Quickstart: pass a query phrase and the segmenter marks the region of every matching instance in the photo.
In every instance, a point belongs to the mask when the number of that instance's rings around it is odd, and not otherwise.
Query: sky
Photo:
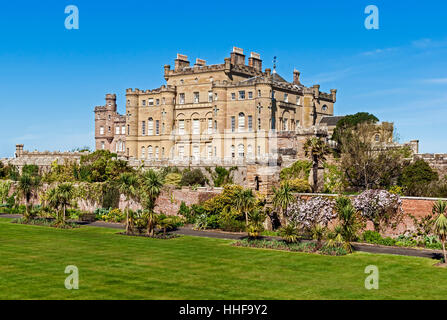
[[[420,153],[447,153],[446,125],[447,115],[447,1],[380,0],[258,1],[154,1],[52,0],[46,1],[2,1],[0,5],[0,113],[2,129],[0,133],[0,158],[13,156],[16,144],[23,143],[26,150],[66,150],[86,146],[94,147],[94,107],[105,103],[105,93],[116,93],[119,112],[124,113],[125,88],[154,89],[164,84],[163,65],[173,65],[177,53],[187,54],[191,62],[200,57],[210,64],[222,63],[234,46],[242,48],[248,57],[251,51],[260,53],[264,67],[272,67],[273,56],[277,56],[277,72],[291,82],[294,67],[301,72],[301,80],[304,85],[320,84],[322,91],[338,88],[335,115],[343,115],[364,111],[376,115],[380,120],[394,122],[399,141],[420,140]],[[365,7],[375,4],[379,11],[379,30],[365,29]],[[67,15],[64,8],[74,4],[79,10],[79,29],[66,30],[64,23]]]

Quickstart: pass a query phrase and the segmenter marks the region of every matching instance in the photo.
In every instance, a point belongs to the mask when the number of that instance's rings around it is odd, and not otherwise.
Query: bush
[[[428,163],[420,159],[410,164],[403,168],[402,173],[398,180],[399,185],[405,188],[406,195],[413,196],[422,196],[422,192],[421,187],[430,183],[430,182],[438,180],[438,173],[431,168]]]
[[[208,182],[208,180],[200,169],[196,169],[190,170],[186,169],[183,173],[183,175],[181,181],[181,185],[184,186],[192,186],[196,185],[205,186]]]
[[[311,187],[307,180],[299,178],[294,178],[296,179],[286,180],[284,181],[280,184],[285,184],[283,183],[287,182],[292,190],[292,192],[296,192],[301,193],[311,192]]]
[[[182,181],[182,175],[179,173],[168,173],[165,178],[165,184],[168,185],[176,186],[180,186]]]
[[[218,216],[216,215],[210,215],[212,216],[208,216],[206,220],[207,225],[206,228],[213,229],[217,229],[219,226],[218,220]]]

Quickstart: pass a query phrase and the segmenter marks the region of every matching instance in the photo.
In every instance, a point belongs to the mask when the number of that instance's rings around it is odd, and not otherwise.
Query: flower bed
[[[234,246],[255,248],[259,248],[279,250],[298,252],[315,253],[319,254],[339,256],[348,254],[344,248],[336,247],[330,247],[324,244],[320,245],[315,242],[308,242],[288,243],[283,241],[275,240],[252,240],[244,239],[233,243]]]
[[[148,235],[145,233],[129,233],[121,232],[117,234],[119,234],[129,236],[136,236],[152,238],[157,239],[171,239],[180,237],[180,235],[172,233],[165,233],[167,234],[160,233],[156,233],[153,235]]]
[[[62,224],[54,219],[46,218],[40,218],[30,219],[28,220],[24,218],[19,218],[12,221],[10,222],[20,224],[36,225],[61,228],[66,229],[78,228],[81,227],[77,224],[73,222],[66,222]]]

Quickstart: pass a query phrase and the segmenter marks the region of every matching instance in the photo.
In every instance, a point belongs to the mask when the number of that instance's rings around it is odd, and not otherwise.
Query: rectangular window
[[[208,94],[208,102],[213,102],[213,95],[212,91],[209,91]]]
[[[250,114],[248,117],[248,127],[249,131],[252,131],[253,127],[252,121],[252,117]]]
[[[162,123],[162,134],[166,133],[165,132],[165,123]]]
[[[261,90],[258,90],[258,97],[261,97]]]
[[[115,134],[120,134],[120,128],[121,127],[117,126],[115,128]]]
[[[185,133],[185,125],[184,120],[179,120],[178,125],[179,123],[179,134],[182,135]]]
[[[159,135],[159,120],[156,120],[156,135]]]
[[[208,134],[211,134],[213,129],[213,124],[212,119],[208,119]]]
[[[245,98],[245,91],[239,91],[239,100],[244,100]]]
[[[163,96],[162,100],[162,104],[165,105],[165,98]]]
[[[184,157],[184,146],[179,146],[178,149],[179,158],[183,159]]]
[[[261,118],[258,118],[258,130],[261,130]]]
[[[212,156],[212,146],[210,145],[208,145],[207,150],[208,151],[207,154],[208,158],[211,158]]]
[[[248,92],[248,99],[253,99],[253,92],[249,91],[251,92]]]
[[[261,146],[258,146],[257,149],[258,156],[260,156],[261,152]]]
[[[199,150],[199,146],[198,145],[194,145],[193,148],[193,155],[195,160],[199,160],[200,154]]]
[[[235,100],[236,98],[236,94],[235,93],[231,93],[231,100]]]
[[[146,100],[142,100],[142,106],[146,106]]]
[[[283,120],[283,129],[284,131],[288,131],[288,120],[289,119],[285,118]]]
[[[300,105],[301,100],[299,96],[297,96],[297,100],[295,101],[297,101],[297,105]]]
[[[154,100],[155,99],[152,98],[148,99],[148,104],[149,106],[153,106],[154,104]]]
[[[153,131],[153,122],[152,118],[148,120],[148,135],[152,135],[154,134]]]
[[[218,99],[218,95],[216,92],[214,95],[214,100],[217,101]]]
[[[179,96],[179,104],[184,104],[185,102],[185,95],[184,93],[180,93]]]
[[[233,115],[231,118],[231,131],[234,132],[235,132],[235,118]]]
[[[100,135],[103,135],[104,133],[104,127],[101,126],[100,129]]]
[[[193,132],[191,133],[196,134],[200,134],[200,120],[196,119],[195,119],[193,121]]]
[[[288,103],[288,94],[286,93],[284,93],[284,102]]]
[[[101,149],[104,150],[105,148],[105,143],[103,142],[101,142]]]
[[[127,125],[127,134],[130,135],[130,125]]]
[[[142,121],[142,135],[144,136],[146,132],[146,128],[145,125],[146,127],[146,122],[144,121]]]
[[[158,99],[156,99],[156,105],[159,105],[160,104],[160,100]]]
[[[125,126],[122,126],[121,129],[121,134],[123,134],[124,136],[125,132]]]
[[[159,148],[157,145],[155,148],[155,158],[158,159],[159,157]]]
[[[199,103],[199,92],[194,92],[194,103]]]

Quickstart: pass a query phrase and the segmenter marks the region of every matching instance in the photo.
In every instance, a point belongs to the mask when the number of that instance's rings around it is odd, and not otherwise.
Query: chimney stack
[[[243,53],[243,49],[235,47],[233,47],[233,51],[231,54],[231,64],[236,65],[245,65],[245,56]]]
[[[196,61],[195,66],[204,66],[206,65],[206,61],[202,59],[196,58]]]
[[[176,71],[185,67],[189,67],[190,66],[190,62],[188,61],[188,57],[185,55],[177,53],[177,58],[175,61],[175,69]]]
[[[336,97],[337,89],[332,89],[330,90],[333,102],[336,102]]]
[[[302,84],[300,82],[300,73],[299,71],[295,69],[293,72],[293,83],[297,85],[298,85]]]
[[[24,145],[22,144],[16,144],[16,148],[15,157],[17,158],[22,156],[23,152]]]
[[[260,58],[260,54],[253,52],[251,52],[250,55],[250,57],[248,61],[249,62],[249,66],[254,68],[254,69],[258,71],[262,71],[262,61]]]

